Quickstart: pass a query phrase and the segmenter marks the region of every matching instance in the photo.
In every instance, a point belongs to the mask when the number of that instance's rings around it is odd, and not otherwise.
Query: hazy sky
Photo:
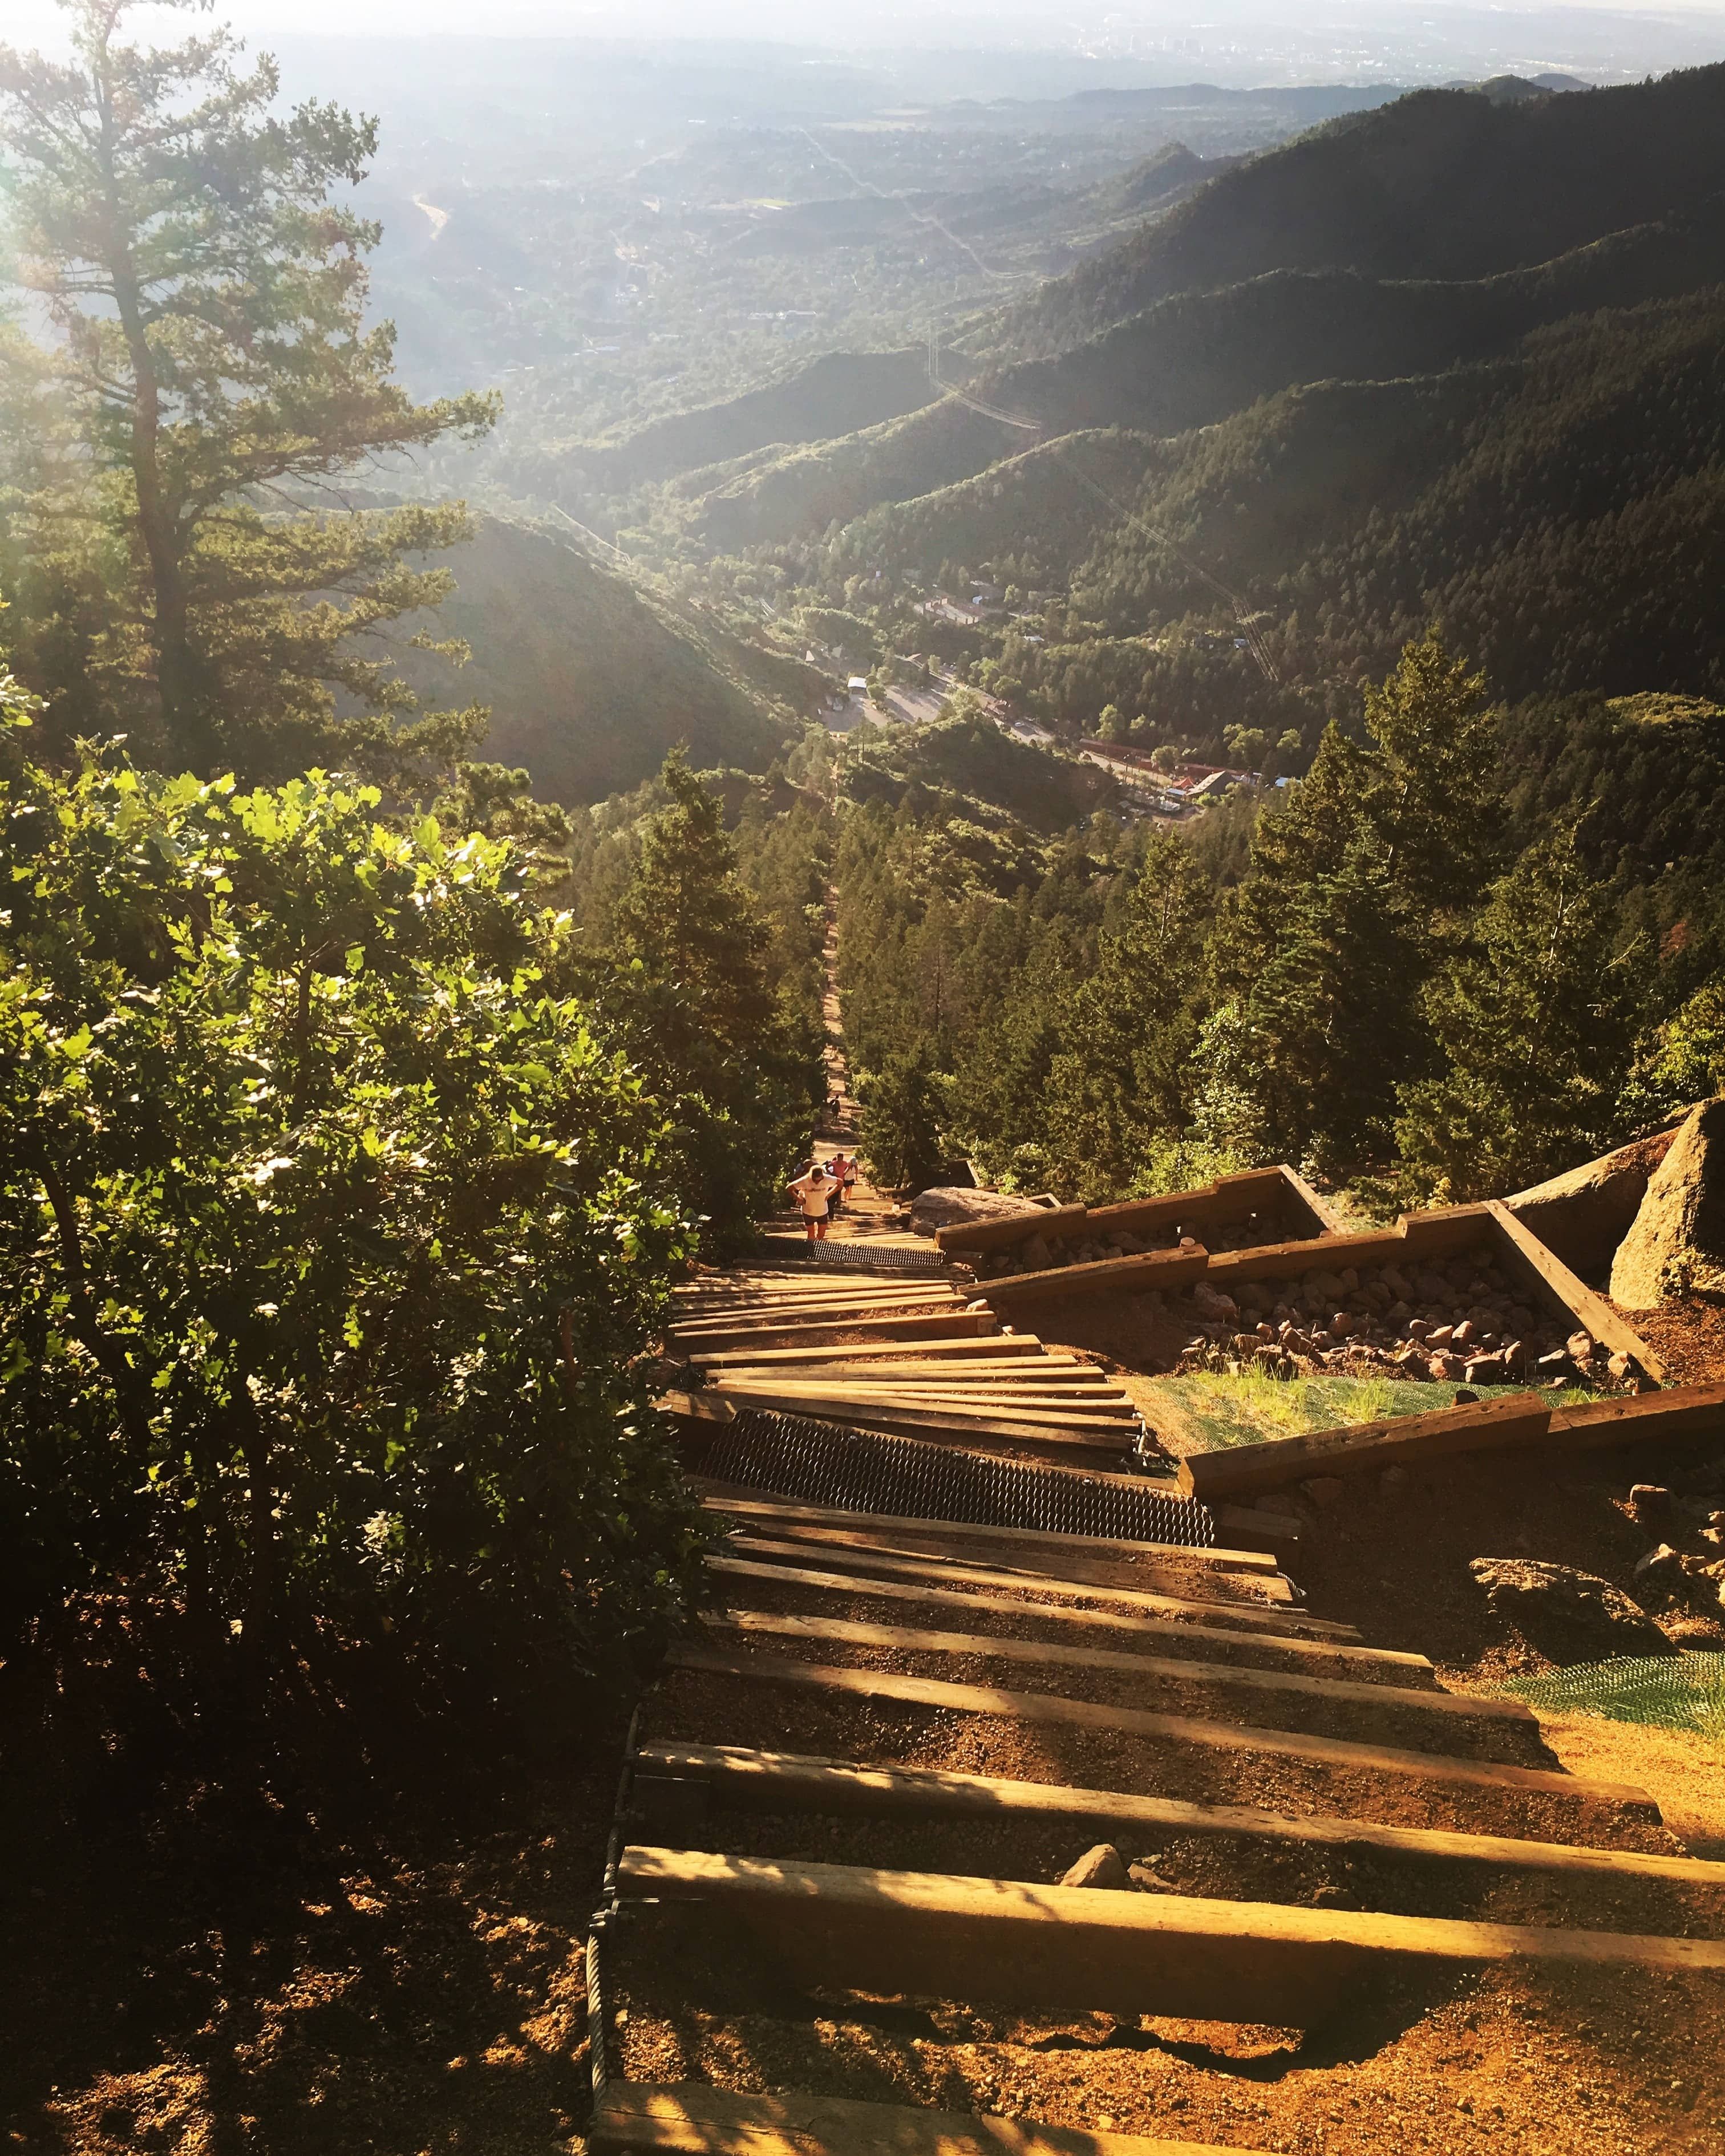
[[[470,0],[220,0],[218,11],[248,36],[294,31],[397,34],[432,32],[629,36],[767,37],[799,45],[1035,42],[1055,48],[1095,41],[1119,48],[1134,28],[1165,34],[1189,22],[1210,26],[1228,17],[1316,27],[1330,18],[1392,17],[1399,11],[1393,0],[1378,8],[1340,0],[1317,10],[1298,0],[1254,0],[1254,4],[1157,5],[1141,0],[829,0],[819,6],[805,0],[487,0],[479,8]],[[54,44],[60,17],[52,0],[3,0],[0,23],[8,41],[28,45]],[[1725,18],[1725,6],[1673,8],[1653,0],[1565,0],[1567,4],[1643,13],[1676,22]],[[1417,13],[1430,20],[1451,12],[1441,0],[1429,0]]]

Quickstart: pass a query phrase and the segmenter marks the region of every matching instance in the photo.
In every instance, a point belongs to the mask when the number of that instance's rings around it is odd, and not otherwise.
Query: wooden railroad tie
[[[641,1784],[695,1784],[724,1809],[779,1814],[1056,1818],[1153,1835],[1211,1835],[1444,1863],[1480,1863],[1501,1870],[1604,1880],[1647,1880],[1725,1891],[1725,1863],[1700,1858],[1595,1848],[1467,1832],[1395,1827],[1333,1815],[1286,1816],[1257,1807],[1187,1802],[1166,1798],[927,1768],[867,1767],[839,1761],[732,1747],[663,1742],[642,1743],[636,1755]]]
[[[1470,1451],[1537,1444],[1545,1438],[1552,1410],[1538,1394],[1525,1393],[1414,1415],[1193,1455],[1182,1460],[1178,1475],[1182,1491],[1204,1502],[1266,1493],[1311,1476],[1344,1476]]]
[[[1244,1638],[1236,1625],[1246,1625],[1280,1643],[1341,1653],[1340,1641],[1353,1643],[1344,1651],[1422,1673],[1433,1666],[1425,1656],[1359,1645],[1358,1629],[1338,1621],[1270,1610],[1261,1605],[1202,1601],[1002,1565],[991,1567],[963,1563],[875,1535],[860,1545],[855,1538],[828,1530],[778,1524],[773,1532],[792,1538],[783,1541],[733,1534],[728,1546],[733,1551],[860,1572],[869,1576],[940,1584],[952,1581],[1045,1599],[1024,1604],[1030,1610],[1048,1607],[1048,1600],[1081,1603],[1110,1613],[1150,1613],[1158,1625],[1200,1637]]]
[[[1725,1942],[1323,1910],[1174,1895],[1141,1894],[839,1865],[790,1863],[691,1851],[633,1846],[622,1852],[617,1884],[625,1899],[696,1900],[742,1917],[804,1986],[986,2001],[1026,2012],[1088,2010],[1307,2028],[1324,2020],[1361,1982],[1384,1970],[1449,1972],[1520,1964],[1725,1975]]]
[[[1525,1702],[1512,1698],[1473,1697],[1199,1660],[1185,1661],[1078,1645],[872,1624],[856,1620],[735,1608],[703,1614],[701,1622],[711,1633],[993,1660],[1042,1668],[1070,1668],[1205,1688],[1235,1689],[1318,1702],[1332,1702],[1468,1721],[1537,1727],[1537,1717]]]
[[[1647,1793],[1634,1786],[1595,1783],[1555,1771],[1461,1758],[1450,1755],[1147,1711],[1043,1693],[1018,1691],[768,1656],[730,1656],[677,1642],[666,1653],[667,1667],[782,1687],[883,1701],[1006,1720],[1086,1727],[1111,1735],[1192,1744],[1206,1749],[1302,1760],[1321,1768],[1503,1791],[1534,1791],[1578,1801],[1606,1802],[1656,1820],[1657,1806]]]
[[[863,1572],[825,1571],[784,1563],[752,1562],[746,1556],[712,1554],[706,1560],[708,1569],[721,1577],[807,1588],[838,1594],[1004,1615],[1091,1632],[1125,1634],[1158,1643],[1179,1642],[1201,1650],[1221,1645],[1324,1663],[1331,1666],[1381,1671],[1387,1679],[1435,1678],[1433,1666],[1426,1657],[1374,1648],[1289,1638],[1264,1632],[1225,1632],[1137,1612],[1081,1609],[1024,1599],[1023,1583],[1015,1595],[980,1592],[872,1577]],[[806,1559],[810,1553],[791,1546],[759,1545],[742,1542],[732,1546],[746,1551],[762,1548]]]
[[[1251,1575],[1250,1585],[1279,1576],[1275,1558],[1263,1553],[1157,1543],[867,1512],[778,1501],[714,1497],[702,1499],[705,1508],[734,1517],[859,1532],[931,1537],[947,1546],[955,1542],[972,1542],[1045,1558],[1090,1558],[1121,1562],[1148,1561],[1153,1566],[1177,1562],[1204,1573]]]

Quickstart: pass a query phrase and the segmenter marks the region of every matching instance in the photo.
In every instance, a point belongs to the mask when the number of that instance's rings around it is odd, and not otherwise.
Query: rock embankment
[[[1199,1321],[1184,1359],[1202,1363],[1219,1347],[1283,1376],[1327,1370],[1473,1384],[1583,1379],[1599,1386],[1634,1381],[1630,1363],[1534,1306],[1522,1286],[1507,1276],[1489,1249],[1481,1246],[1443,1263],[1308,1270],[1297,1279],[1245,1282],[1230,1296],[1201,1281],[1190,1298]]]

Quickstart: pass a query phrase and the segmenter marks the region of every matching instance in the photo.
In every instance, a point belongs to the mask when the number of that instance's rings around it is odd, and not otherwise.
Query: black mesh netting
[[[980,1456],[923,1441],[851,1430],[795,1416],[743,1409],[729,1425],[709,1425],[687,1439],[685,1458],[692,1473],[841,1510],[1204,1548],[1214,1546],[1214,1522],[1207,1507],[1190,1499],[1098,1478],[1078,1471]]]

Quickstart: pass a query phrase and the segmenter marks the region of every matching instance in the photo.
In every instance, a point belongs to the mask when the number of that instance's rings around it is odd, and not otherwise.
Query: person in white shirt
[[[803,1215],[809,1244],[826,1238],[832,1183],[818,1161],[804,1173],[788,1185]]]

